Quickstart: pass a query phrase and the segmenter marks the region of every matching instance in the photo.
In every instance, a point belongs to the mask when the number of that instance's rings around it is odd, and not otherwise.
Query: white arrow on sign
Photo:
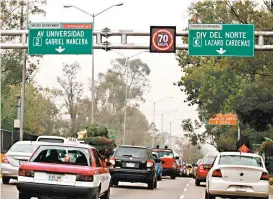
[[[223,54],[227,51],[222,48],[219,49],[221,50],[216,50],[218,53],[222,55]]]
[[[61,53],[66,49],[64,48],[63,48],[60,46],[54,50],[58,51],[57,52]]]

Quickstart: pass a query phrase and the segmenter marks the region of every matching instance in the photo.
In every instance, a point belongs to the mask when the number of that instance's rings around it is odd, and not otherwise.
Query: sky
[[[192,2],[197,2],[194,0],[140,0],[136,1],[130,0],[76,0],[47,0],[47,5],[45,6],[46,16],[29,16],[30,22],[92,22],[91,17],[73,8],[64,8],[63,5],[73,5],[82,9],[91,14],[97,13],[114,4],[123,3],[124,5],[119,7],[115,7],[96,17],[95,26],[95,30],[100,30],[107,27],[113,30],[129,30],[149,32],[151,26],[155,25],[170,26],[176,26],[177,32],[181,31],[187,27],[188,14],[187,9]],[[168,99],[156,104],[156,111],[155,122],[158,129],[161,130],[161,114],[174,110],[178,110],[168,114],[164,115],[163,130],[170,132],[170,121],[171,127],[172,135],[182,135],[181,122],[182,119],[190,118],[195,119],[197,116],[196,107],[190,107],[183,102],[186,98],[185,94],[180,91],[179,87],[173,85],[173,82],[177,82],[183,74],[175,58],[175,54],[154,54],[147,52],[134,57],[141,59],[151,67],[150,82],[150,90],[144,94],[144,99],[150,100],[140,105],[140,109],[151,123],[153,119],[153,104],[149,101],[157,101],[166,97],[172,97],[172,99]],[[62,64],[65,63],[69,64],[75,61],[79,62],[82,69],[78,76],[78,80],[84,83],[85,87],[84,95],[91,97],[91,93],[88,87],[88,80],[92,76],[91,65],[92,55],[45,55],[40,62],[40,68],[36,76],[36,80],[38,84],[44,87],[55,88],[61,88],[57,82],[57,76],[62,76]],[[109,51],[95,50],[95,78],[99,72],[106,72],[107,69],[111,68],[111,60],[122,57],[118,53]],[[126,56],[132,56],[142,51],[135,50],[119,50],[119,52]],[[131,43],[145,43],[149,42],[149,38],[134,38],[127,40]],[[181,39],[177,38],[179,44]]]

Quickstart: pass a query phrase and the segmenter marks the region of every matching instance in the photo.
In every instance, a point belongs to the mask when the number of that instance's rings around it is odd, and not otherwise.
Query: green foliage
[[[272,87],[273,61],[271,52],[255,52],[255,57],[251,58],[241,58],[203,57],[190,57],[186,51],[179,51],[177,55],[177,59],[184,74],[180,81],[176,83],[187,96],[186,102],[188,102],[189,106],[198,105],[199,118],[206,130],[201,135],[195,130],[187,128],[187,123],[183,123],[182,126],[189,129],[189,136],[195,144],[199,142],[212,144],[220,150],[234,150],[236,140],[237,129],[232,127],[215,127],[208,125],[208,121],[214,114],[232,112],[237,114],[242,124],[241,125],[243,131],[253,128],[257,132],[268,130],[273,121],[272,94]],[[245,1],[245,5],[240,1],[200,1],[191,5],[188,12],[191,16],[190,22],[207,23],[253,23],[256,30],[272,30],[273,22],[269,19],[273,17],[273,12],[268,10],[265,6],[253,1]],[[272,39],[266,39],[265,44],[272,44]]]
[[[96,136],[104,137],[108,138],[108,129],[106,127],[95,124],[91,124],[93,125],[89,125],[86,129],[88,134],[88,137],[98,137]]]

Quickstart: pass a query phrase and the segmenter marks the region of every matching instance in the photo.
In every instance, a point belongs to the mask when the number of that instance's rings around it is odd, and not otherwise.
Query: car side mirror
[[[155,159],[156,164],[157,163],[160,163],[161,162],[160,159]]]
[[[107,167],[112,166],[112,163],[108,161],[107,163],[106,161],[106,165]]]
[[[180,157],[176,156],[175,159],[178,160],[179,158]]]

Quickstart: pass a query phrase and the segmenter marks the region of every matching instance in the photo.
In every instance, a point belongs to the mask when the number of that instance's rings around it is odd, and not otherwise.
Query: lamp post
[[[91,107],[91,124],[95,123],[94,122],[94,106],[95,102],[94,89],[94,78],[95,74],[94,67],[95,69],[94,55],[94,51],[93,49],[92,56],[92,72],[91,89],[91,98],[92,102]],[[74,8],[92,17],[93,21],[93,28],[94,30],[95,17],[96,17],[101,14],[110,9],[117,6],[121,6],[124,4],[122,3],[118,3],[120,4],[115,4],[107,8],[96,14],[91,14],[81,9],[76,6],[72,5],[66,5],[62,7],[67,8]],[[92,39],[92,47],[94,43],[94,39]]]
[[[128,57],[117,51],[113,50],[111,50],[117,53],[125,58],[126,58],[125,66],[126,72],[125,89],[125,93],[124,110],[124,118],[123,131],[123,135],[122,144],[125,144],[126,130],[127,111],[127,106],[128,90],[128,78],[129,72],[128,74],[129,70],[129,60],[134,57],[148,51],[142,51],[133,55],[129,57]]]
[[[166,112],[162,114],[161,115],[161,133],[163,137],[163,125],[164,115],[166,115],[179,110],[176,109],[174,110],[173,110]],[[163,140],[162,138],[162,147],[164,145]]]
[[[163,98],[157,101],[153,101],[146,99],[144,99],[152,103],[153,103],[153,124],[155,124],[155,105],[160,102],[165,101],[163,100],[174,98],[172,97],[167,97]],[[153,132],[152,143],[152,147],[154,147],[155,136],[154,133],[156,132]]]

